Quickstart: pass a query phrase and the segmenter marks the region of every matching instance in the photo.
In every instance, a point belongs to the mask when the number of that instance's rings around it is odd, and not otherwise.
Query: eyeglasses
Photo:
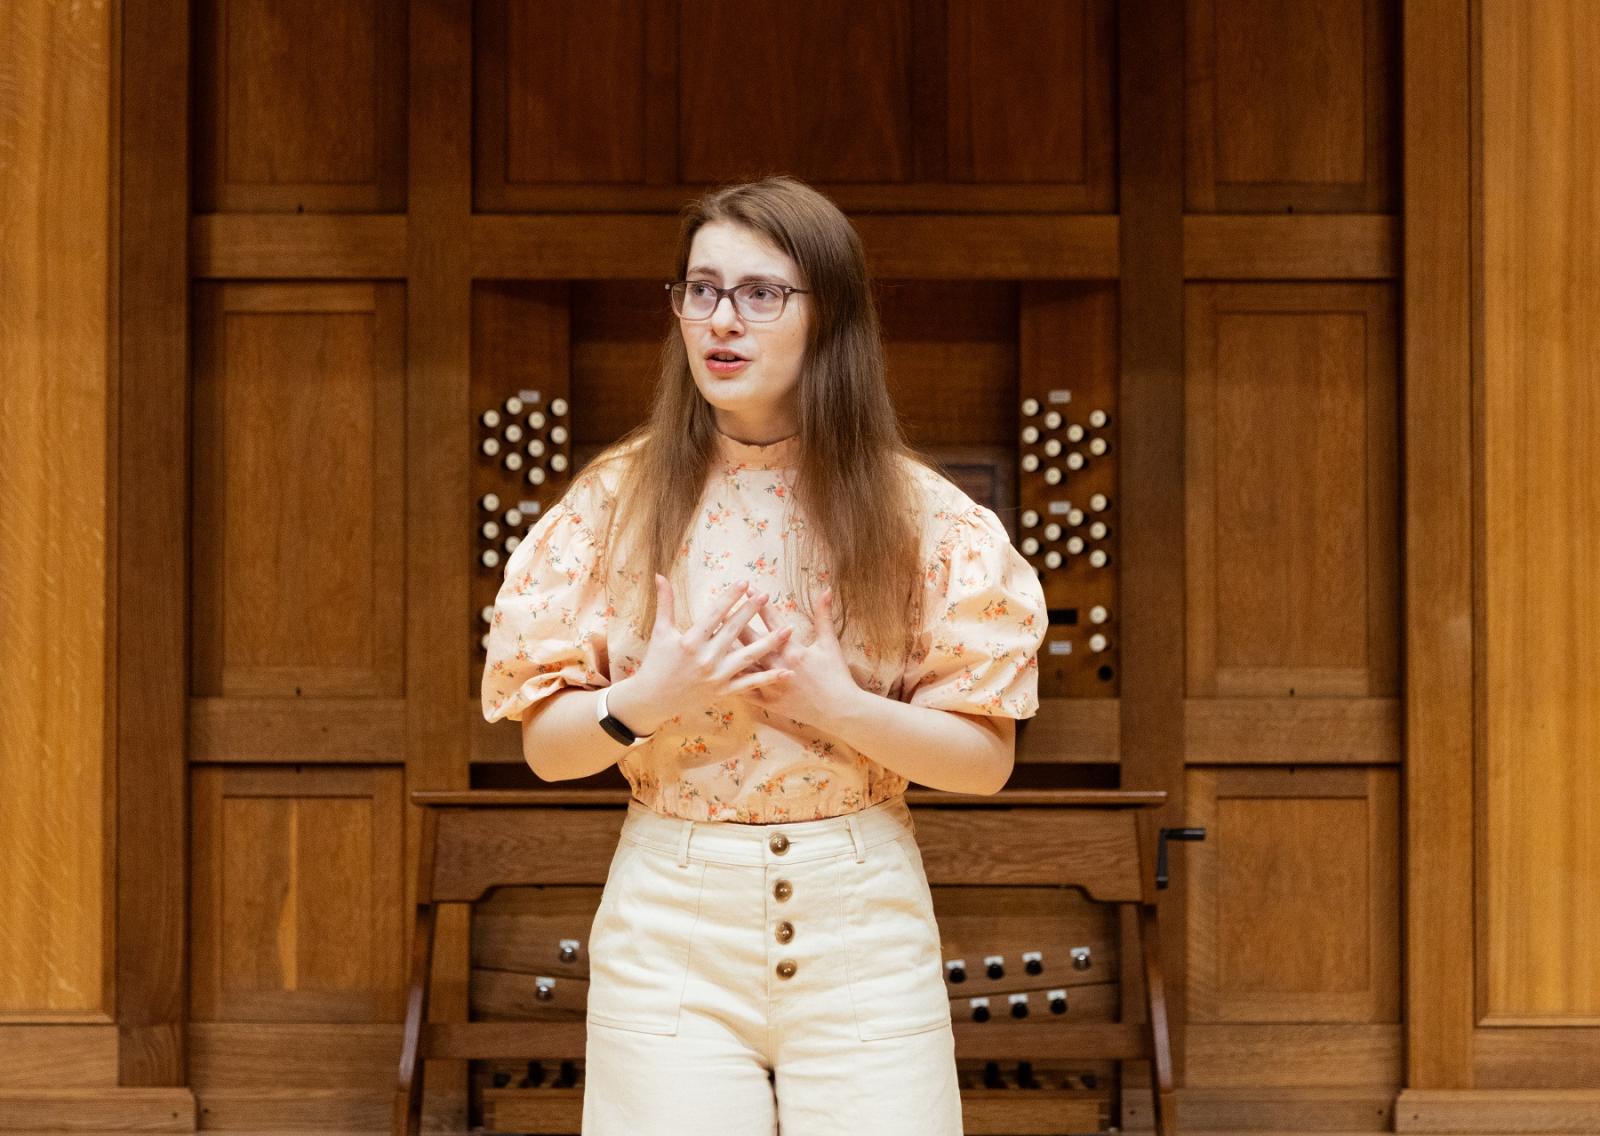
[[[738,314],[749,322],[771,322],[782,316],[790,293],[805,293],[810,290],[768,282],[747,282],[731,288],[720,288],[706,281],[686,280],[664,285],[670,294],[673,311],[682,318],[696,321],[710,318],[725,295],[730,296]]]

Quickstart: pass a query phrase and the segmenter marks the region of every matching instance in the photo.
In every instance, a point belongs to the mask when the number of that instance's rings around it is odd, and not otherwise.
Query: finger
[[[664,576],[656,573],[655,580],[657,599],[655,619],[655,630],[662,631],[673,628],[675,624],[672,588]]]
[[[817,638],[825,637],[836,641],[836,634],[834,626],[834,591],[830,588],[819,597],[818,608],[818,617],[815,623],[814,631]]]
[[[767,601],[768,597],[764,595],[758,595],[748,599],[744,605],[734,610],[727,618],[712,640],[714,649],[725,652],[730,648],[740,632],[747,627],[753,615],[757,613]]]
[[[747,588],[746,582],[741,580],[728,587],[705,614],[690,630],[687,637],[709,638],[714,630],[723,620],[744,595]]]
[[[729,660],[735,664],[735,673],[745,670],[784,644],[791,631],[786,627],[761,637],[752,644],[729,656]]]
[[[729,692],[741,692],[755,690],[767,687],[776,682],[792,677],[793,671],[786,669],[775,668],[740,677],[729,686]]]

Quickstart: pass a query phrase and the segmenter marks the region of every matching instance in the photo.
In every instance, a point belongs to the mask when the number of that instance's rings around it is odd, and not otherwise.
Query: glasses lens
[[[769,321],[777,318],[784,308],[785,295],[781,288],[774,285],[762,283],[750,283],[739,286],[735,291],[736,301],[746,318],[755,321]]]
[[[703,282],[691,281],[675,285],[672,291],[674,305],[679,315],[692,319],[701,319],[710,315],[717,304],[718,296],[715,288]]]

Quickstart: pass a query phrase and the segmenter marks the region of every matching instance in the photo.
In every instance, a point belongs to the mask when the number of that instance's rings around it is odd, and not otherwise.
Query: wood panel
[[[118,256],[115,353],[118,373],[115,416],[116,503],[108,521],[115,578],[116,932],[117,1083],[127,1088],[186,1084],[188,770],[185,758],[188,568],[184,555],[188,522],[189,329],[188,224],[189,127],[187,115],[173,115],[171,107],[189,105],[190,6],[183,0],[126,0],[107,9],[115,13],[121,87],[114,111],[121,130],[116,172]]]
[[[115,481],[108,464],[108,419],[114,386],[108,234],[113,206],[109,176],[112,24],[108,10],[53,12],[46,5],[23,5],[0,13],[0,144],[6,189],[0,200],[0,370],[4,373],[0,437],[0,603],[5,629],[0,639],[0,862],[0,1012],[53,1015],[113,1011],[110,920],[114,891],[107,798],[114,771],[107,759],[109,570],[106,523]]]
[[[194,66],[195,70],[194,207],[197,211],[393,211],[405,208],[405,3],[382,0],[350,0],[332,6],[311,0],[198,0],[195,6]]]
[[[472,6],[453,0],[410,0],[408,220],[412,233],[407,249],[405,518],[406,522],[405,773],[407,790],[463,788],[468,784],[470,710],[461,693],[468,687],[471,658],[461,639],[470,610],[471,534],[463,520],[470,493],[471,430],[472,178]],[[467,921],[465,910],[441,912],[435,937],[434,970],[440,976],[430,1004],[434,1021],[462,1020],[466,1017]],[[436,1102],[449,1107],[449,1129],[466,1129],[465,1062],[431,1062],[427,1080]],[[406,911],[413,911],[421,810],[406,807]],[[409,959],[414,921],[408,920],[401,934]]]
[[[1185,1085],[1195,1088],[1302,1089],[1351,1086],[1382,1086],[1391,1088],[1401,1083],[1402,1041],[1400,1025],[1381,1023],[1196,1023],[1188,1028],[1189,1063]]]
[[[1207,840],[1188,848],[1185,864],[1191,876],[1191,917],[1189,925],[1191,1022],[1399,1022],[1398,774],[1394,769],[1325,768],[1189,769],[1190,821],[1207,829]]]
[[[1398,691],[1398,456],[1393,295],[1381,285],[1251,285],[1190,285],[1188,315],[1188,691],[1191,697],[1382,697]]]
[[[1107,211],[1115,208],[1115,148],[1114,95],[1115,7],[1104,0],[1022,0],[997,6],[974,0],[948,0],[948,172],[952,182],[1053,183],[1077,189],[1077,202],[1063,201],[1062,207]]]
[[[401,857],[401,771],[388,769],[200,767],[193,774],[193,827],[192,1020],[362,1022],[399,1021],[404,1014]]]
[[[404,532],[401,484],[404,402],[401,396],[403,300],[397,285],[355,284],[231,284],[202,288],[197,333],[194,408],[194,693],[199,696],[290,697],[396,697],[402,692],[401,560]]]
[[[1600,165],[1600,142],[1589,129],[1566,129],[1600,97],[1600,27],[1590,4],[1567,1],[1530,6],[1484,0],[1482,17],[1482,510],[1478,523],[1482,559],[1480,719],[1480,1015],[1486,1024],[1600,1024],[1600,893],[1584,883],[1600,877],[1600,681],[1600,601],[1600,368],[1600,334],[1592,315],[1600,306],[1600,233],[1593,171]],[[1553,147],[1543,135],[1554,123],[1564,141]]]
[[[913,180],[912,0],[887,0],[864,6],[849,0],[813,0],[809,4],[763,6],[684,4],[679,10],[679,176],[684,183],[718,183],[789,170],[818,183],[898,183]]]
[[[1380,212],[1395,208],[1394,60],[1398,57],[1398,20],[1393,0],[1188,0],[1187,207],[1196,212]]]
[[[1119,191],[1118,324],[1121,514],[1125,520],[1119,586],[1121,607],[1120,785],[1125,789],[1161,789],[1170,796],[1154,820],[1158,826],[1180,826],[1186,818],[1183,736],[1184,627],[1174,616],[1184,605],[1184,386],[1183,181],[1184,33],[1171,4],[1158,0],[1129,0],[1119,5],[1118,86]],[[1161,953],[1176,1084],[1186,1084],[1186,957],[1179,928],[1185,924],[1189,884],[1180,871],[1161,895],[1161,920],[1169,929]],[[1140,1013],[1137,969],[1124,965],[1123,1020],[1135,1020]]]
[[[1473,858],[1472,425],[1470,306],[1470,201],[1472,140],[1469,128],[1469,6],[1457,0],[1406,0],[1403,257],[1405,414],[1405,564],[1406,912],[1406,1085],[1422,1088],[1463,1088],[1472,1085],[1472,973],[1461,965],[1462,947],[1473,935],[1473,882],[1465,867]]]

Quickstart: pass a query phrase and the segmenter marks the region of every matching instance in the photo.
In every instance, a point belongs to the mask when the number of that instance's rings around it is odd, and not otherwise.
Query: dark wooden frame
[[[181,1086],[187,1082],[187,643],[189,232],[189,5],[187,0],[123,0],[115,18],[118,115],[115,119],[113,282],[115,403],[110,417],[109,617],[115,630],[108,638],[108,731],[114,814],[115,1010],[118,1029],[118,1083],[122,1086]]]
[[[973,1024],[955,1022],[956,1053],[962,1056],[1036,1058],[1045,1052],[1074,1056],[1149,1061],[1157,1136],[1175,1136],[1177,1130],[1172,1065],[1156,896],[1157,809],[1167,800],[1164,791],[1040,790],[1011,792],[1002,800],[923,791],[906,794],[917,810],[918,842],[930,884],[1078,887],[1093,901],[1116,904],[1125,922],[1135,924],[1141,947],[1139,974],[1144,1020],[1079,1025],[1043,1022],[1012,1038]],[[621,790],[412,792],[423,813],[406,1018],[391,1127],[392,1136],[419,1136],[426,1060],[535,1056],[583,1052],[586,1032],[582,1022],[428,1022],[434,936],[441,903],[468,907],[495,887],[517,885],[603,885],[629,794]]]

